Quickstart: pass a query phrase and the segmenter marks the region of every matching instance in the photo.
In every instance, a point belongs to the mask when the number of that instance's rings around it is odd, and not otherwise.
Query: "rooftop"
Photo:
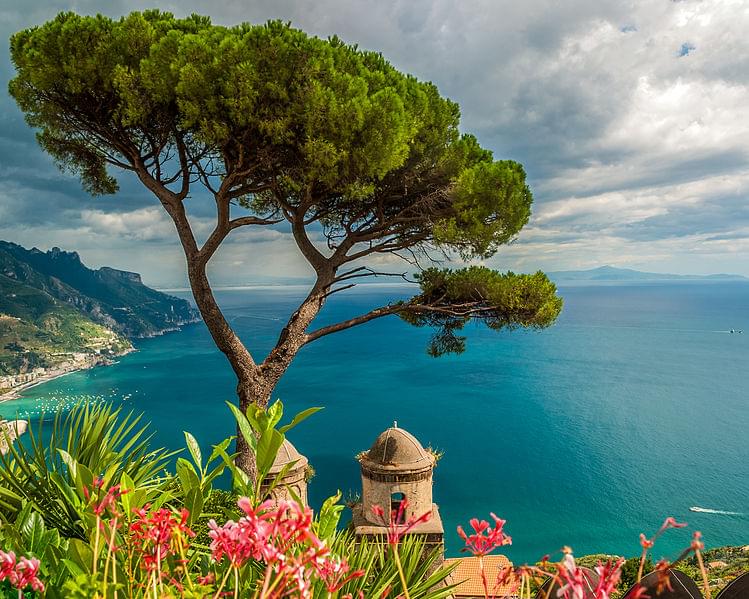
[[[427,452],[416,438],[404,429],[394,426],[387,429],[379,435],[370,449],[363,455],[361,460],[364,465],[388,469],[417,469],[434,466],[434,457]]]
[[[278,452],[269,473],[271,475],[277,475],[287,464],[294,463],[290,470],[296,471],[307,466],[308,462],[307,458],[301,454],[289,440],[285,439]]]
[[[480,570],[478,557],[466,557],[464,558],[453,558],[445,560],[445,566],[457,565],[455,569],[447,579],[447,584],[458,584],[453,593],[454,598],[469,598],[474,597],[479,598],[485,596]],[[507,582],[495,587],[497,576],[503,570],[513,565],[505,555],[488,555],[483,558],[484,566],[489,586],[489,592],[491,596],[502,597],[508,596],[513,597],[517,596],[516,582],[514,576]]]

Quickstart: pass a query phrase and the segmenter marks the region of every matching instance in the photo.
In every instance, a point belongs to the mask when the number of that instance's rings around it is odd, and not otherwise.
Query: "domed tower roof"
[[[287,439],[285,439],[278,452],[268,475],[277,475],[288,463],[295,463],[290,469],[291,473],[307,467],[308,462],[307,458],[298,452],[294,445]]]
[[[363,467],[375,470],[397,471],[406,470],[411,471],[434,467],[434,457],[424,449],[420,442],[406,430],[394,426],[387,429],[379,435],[370,449],[362,455],[360,461]]]

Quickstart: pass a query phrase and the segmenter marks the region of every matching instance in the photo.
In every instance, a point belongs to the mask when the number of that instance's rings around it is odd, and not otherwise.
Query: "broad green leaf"
[[[75,561],[70,559],[63,559],[62,561],[70,573],[74,576],[82,575],[86,573],[82,567]]]
[[[241,433],[253,452],[256,452],[256,448],[257,442],[255,434],[251,425],[247,418],[238,407],[231,403],[227,402],[227,404],[232,411],[238,424]]]
[[[257,469],[263,479],[267,475],[284,440],[285,436],[275,429],[269,429],[258,439],[256,453]]]
[[[202,457],[200,447],[197,441],[191,433],[184,431],[185,438],[188,449],[194,460],[197,467],[202,470]]]
[[[80,568],[85,572],[90,572],[92,566],[93,552],[87,543],[79,539],[74,538],[69,540],[69,550],[68,554],[71,560]]]
[[[184,493],[186,494],[192,489],[200,487],[200,480],[192,464],[183,458],[178,458],[176,462],[176,471]]]
[[[213,447],[213,450],[209,459],[208,464],[218,457],[220,457],[220,450],[226,452],[231,442],[236,438],[232,436],[225,439],[220,443]]]
[[[190,490],[185,499],[185,508],[189,511],[188,524],[191,525],[202,515],[204,502],[203,496],[200,488],[198,487]]]
[[[268,421],[267,428],[271,428],[276,426],[283,416],[283,405],[280,400],[276,400],[272,405],[267,408],[267,415]]]
[[[336,494],[326,499],[323,503],[318,513],[317,522],[317,533],[320,538],[330,540],[334,535],[338,525],[344,506],[339,504],[342,495],[339,489]]]
[[[64,463],[68,468],[72,479],[75,480],[77,476],[77,463],[68,452],[61,448],[58,448],[57,450],[61,457]]]
[[[46,530],[42,516],[37,511],[31,511],[21,524],[21,532],[24,538],[26,550],[37,555],[41,555],[45,547],[44,539]]]
[[[323,409],[322,407],[312,407],[298,413],[292,420],[289,424],[282,426],[278,429],[281,433],[285,434],[289,430],[293,428],[302,422],[315,413]]]
[[[132,494],[135,490],[135,484],[127,473],[123,472],[120,479],[121,489],[123,493],[120,500],[124,509],[125,513],[129,515],[131,511],[131,502]]]

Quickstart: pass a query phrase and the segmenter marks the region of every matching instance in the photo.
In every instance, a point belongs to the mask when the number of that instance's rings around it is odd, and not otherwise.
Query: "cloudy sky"
[[[0,35],[5,40],[13,31],[46,21],[62,10],[117,15],[154,6],[182,15],[193,12],[209,15],[220,25],[280,18],[319,36],[335,35],[383,53],[396,67],[437,84],[442,93],[462,105],[462,124],[499,158],[513,158],[525,164],[536,199],[532,220],[516,242],[488,262],[493,267],[523,271],[585,268],[608,264],[662,272],[692,273],[733,272],[749,275],[749,201],[749,4],[744,0],[669,1],[583,0],[472,1],[466,0],[297,0],[128,1],[0,0]],[[89,198],[75,179],[60,173],[37,147],[15,104],[3,91],[0,100],[0,238],[30,246],[76,248],[90,266],[109,265],[142,272],[147,283],[175,287],[184,284],[184,264],[169,221],[147,193],[125,177],[117,197]],[[302,277],[309,272],[283,230],[240,233],[215,259],[211,276],[217,284],[249,283],[270,276]],[[0,63],[3,90],[13,73],[4,43]]]

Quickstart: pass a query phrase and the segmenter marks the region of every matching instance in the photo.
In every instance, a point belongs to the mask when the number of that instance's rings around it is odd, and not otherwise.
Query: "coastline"
[[[0,404],[17,399],[18,399],[23,392],[29,389],[76,372],[90,369],[101,366],[109,366],[113,364],[115,359],[129,354],[138,350],[134,346],[130,345],[127,349],[112,356],[101,356],[99,360],[93,362],[87,365],[75,365],[77,366],[57,370],[7,390],[5,393],[0,394]],[[144,339],[153,338],[180,331],[186,326],[202,322],[199,318],[192,320],[178,322],[175,326],[162,329],[158,331],[139,338]]]
[[[0,404],[20,398],[21,393],[39,385],[43,384],[79,371],[88,370],[100,366],[110,366],[115,362],[109,358],[101,358],[103,359],[86,366],[79,366],[54,372],[55,373],[46,374],[26,383],[17,386],[0,395]],[[121,357],[137,350],[133,346],[118,354],[113,357]]]

